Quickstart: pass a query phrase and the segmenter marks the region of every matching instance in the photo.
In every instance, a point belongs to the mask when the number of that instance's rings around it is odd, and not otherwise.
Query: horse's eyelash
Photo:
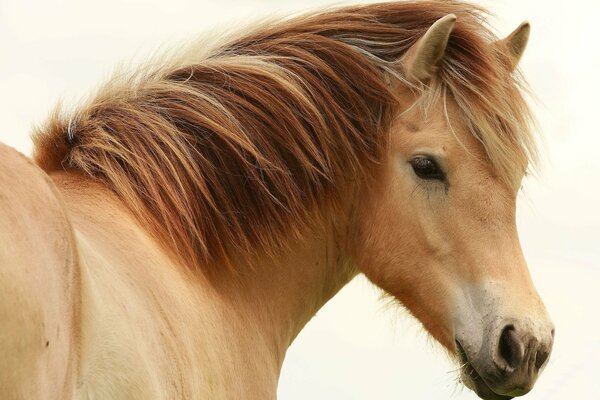
[[[440,184],[443,182],[435,181],[418,180],[415,184],[411,192],[411,196],[414,195],[417,190],[421,191],[426,194],[429,199],[429,195],[436,191],[441,189]],[[447,183],[444,183],[444,193],[447,194],[448,192],[448,187]]]

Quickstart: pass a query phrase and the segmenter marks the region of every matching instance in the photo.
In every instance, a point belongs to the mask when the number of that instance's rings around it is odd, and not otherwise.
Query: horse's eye
[[[411,161],[411,165],[415,173],[419,178],[429,180],[438,180],[442,181],[445,180],[445,174],[438,165],[436,161],[426,156],[415,156]]]

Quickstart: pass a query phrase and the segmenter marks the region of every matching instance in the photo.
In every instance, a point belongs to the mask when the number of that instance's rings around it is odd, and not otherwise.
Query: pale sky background
[[[600,168],[600,104],[600,33],[598,29],[599,1],[490,0],[481,2],[496,14],[493,24],[501,34],[507,34],[526,18],[532,23],[532,36],[521,66],[539,100],[534,105],[541,126],[544,161],[538,178],[528,178],[520,200],[518,220],[524,250],[534,279],[557,327],[554,353],[544,374],[526,399],[600,399]],[[29,154],[31,146],[28,136],[33,124],[43,120],[59,98],[72,102],[88,94],[120,63],[141,59],[158,46],[181,41],[220,26],[231,26],[275,12],[305,9],[333,2],[318,0],[253,0],[249,1],[165,0],[92,1],[71,0],[0,0],[0,140]],[[316,399],[410,399],[414,400],[475,399],[476,395],[456,384],[455,367],[407,314],[378,300],[379,292],[360,276],[324,307],[300,335],[287,354],[280,382],[279,398],[283,400]]]

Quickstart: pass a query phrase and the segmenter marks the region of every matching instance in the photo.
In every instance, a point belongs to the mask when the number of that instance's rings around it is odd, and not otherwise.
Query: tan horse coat
[[[528,127],[529,115],[514,70],[530,29],[525,24],[501,42],[481,24],[478,9],[459,3],[411,2],[374,5],[314,14],[263,27],[223,45],[201,60],[185,57],[124,81],[118,79],[70,116],[55,115],[37,134],[35,158],[41,169],[10,148],[0,147],[0,320],[0,394],[6,399],[274,399],[285,350],[316,311],[360,271],[408,308],[423,324],[426,330],[460,361],[463,381],[486,400],[507,399],[529,392],[549,356],[554,330],[529,276],[516,233],[515,204],[520,181],[535,151]]]
[[[334,242],[323,236],[315,236],[311,243],[302,244],[283,259],[263,264],[261,270],[246,277],[210,282],[174,263],[136,222],[116,197],[102,186],[84,177],[62,174],[53,175],[54,185],[45,178],[43,172],[12,150],[2,147],[2,162],[20,170],[19,175],[3,179],[3,187],[16,187],[22,178],[30,183],[24,193],[12,193],[14,203],[29,207],[39,203],[34,226],[40,227],[4,242],[19,244],[6,250],[14,251],[27,244],[27,251],[34,254],[41,265],[10,259],[31,269],[21,272],[30,279],[23,282],[25,304],[2,296],[3,314],[14,311],[24,314],[14,327],[4,326],[5,332],[29,333],[21,351],[12,351],[3,359],[6,364],[32,368],[26,373],[2,370],[2,398],[161,399],[167,398],[256,399],[274,398],[280,369],[287,347],[311,316],[356,273],[350,269],[331,268],[336,259],[336,249],[326,245]],[[75,248],[71,274],[56,280],[50,265],[62,262]],[[41,246],[54,237],[61,248],[47,250]],[[23,321],[43,323],[35,331]],[[54,302],[61,307],[51,313],[45,309]],[[1,279],[2,284],[15,280]],[[65,208],[71,211],[67,218]]]

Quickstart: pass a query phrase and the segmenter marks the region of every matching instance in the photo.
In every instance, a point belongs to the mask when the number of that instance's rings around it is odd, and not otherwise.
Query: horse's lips
[[[461,379],[464,384],[473,391],[481,398],[485,400],[508,400],[514,398],[510,396],[501,395],[494,392],[487,384],[470,362],[460,342],[457,339],[456,343],[457,349],[461,364]]]

